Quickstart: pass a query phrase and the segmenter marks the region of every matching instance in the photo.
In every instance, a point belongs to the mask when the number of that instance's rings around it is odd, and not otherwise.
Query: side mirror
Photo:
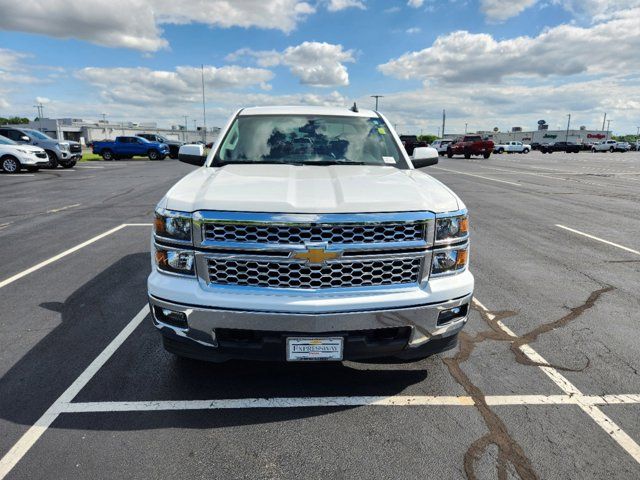
[[[416,147],[411,158],[412,163],[415,168],[421,168],[437,164],[439,157],[438,151],[434,148],[430,147]]]
[[[178,157],[179,161],[193,165],[199,166],[203,166],[205,162],[207,157],[204,153],[204,149],[202,145],[188,144],[190,145],[183,145],[180,147]]]
[[[20,140],[25,142],[29,142],[30,141],[30,137],[29,137],[25,135],[24,135],[20,137]]]

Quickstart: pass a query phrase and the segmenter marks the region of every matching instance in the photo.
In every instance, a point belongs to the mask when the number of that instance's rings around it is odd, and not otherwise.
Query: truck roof
[[[353,112],[347,107],[304,106],[265,106],[263,107],[251,107],[243,109],[240,113],[239,116],[258,115],[314,115],[335,116],[358,117],[377,117],[377,112],[367,109],[361,109],[357,112]]]

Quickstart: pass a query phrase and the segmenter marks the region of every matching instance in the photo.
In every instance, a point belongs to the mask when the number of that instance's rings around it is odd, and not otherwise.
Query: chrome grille
[[[368,244],[398,242],[420,241],[425,239],[425,224],[421,222],[406,223],[377,224],[303,225],[230,224],[222,223],[205,223],[204,228],[204,240],[219,242],[247,242],[263,244],[302,244],[316,242],[336,243],[343,244]]]
[[[210,257],[207,261],[209,283],[215,285],[224,285],[281,288],[316,289],[358,287],[367,287],[418,283],[420,276],[422,257],[384,258],[378,259],[342,260],[318,265],[298,262],[286,262],[261,258],[257,259],[243,259],[224,257]]]

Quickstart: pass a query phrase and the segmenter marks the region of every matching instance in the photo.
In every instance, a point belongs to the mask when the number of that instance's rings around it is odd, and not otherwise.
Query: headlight
[[[166,249],[160,246],[155,246],[155,262],[158,269],[165,272],[186,275],[194,275],[194,251],[184,251],[180,250]]]
[[[432,259],[431,275],[453,274],[463,270],[467,267],[468,261],[468,244],[446,250],[434,251]]]
[[[162,209],[155,210],[154,227],[154,232],[156,236],[167,239],[177,241],[181,243],[190,243],[192,238],[191,229],[192,231],[192,221],[190,213],[180,212]]]
[[[58,143],[57,145],[60,150],[63,151],[68,151],[69,149],[69,145],[67,144],[62,144]]]
[[[467,214],[462,215],[438,218],[436,220],[436,243],[450,243],[459,240],[465,239],[468,235],[469,231],[468,218]]]

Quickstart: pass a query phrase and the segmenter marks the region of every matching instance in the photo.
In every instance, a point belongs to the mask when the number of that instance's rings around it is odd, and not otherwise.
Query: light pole
[[[384,98],[384,96],[382,95],[371,95],[372,98],[375,98],[375,111],[378,111],[378,108],[379,98]]]
[[[36,108],[37,108],[38,114],[39,128],[41,132],[42,130],[42,121],[44,105],[41,103],[39,103],[33,106]]]
[[[103,113],[101,114],[103,123],[106,123],[106,113]]]
[[[611,137],[610,136],[610,124],[611,120],[609,119],[607,122],[607,138]]]
[[[566,115],[568,116],[567,130],[566,131],[565,142],[568,142],[568,138],[569,130],[570,126],[571,114]]]
[[[188,116],[186,115],[184,115],[184,124],[183,139],[186,143],[186,138],[188,127]]]

